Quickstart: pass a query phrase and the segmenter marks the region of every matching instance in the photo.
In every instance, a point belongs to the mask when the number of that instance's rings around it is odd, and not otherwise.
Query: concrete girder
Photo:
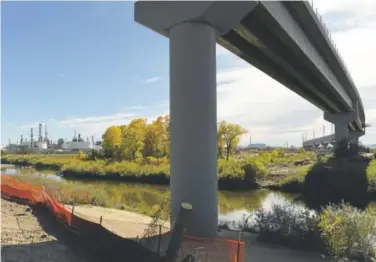
[[[320,77],[322,82],[325,83],[339,95],[349,111],[352,107],[352,100],[338,80],[319,53],[312,44],[304,32],[285,7],[282,2],[276,1],[263,1],[259,3],[277,23],[280,28],[270,27],[275,34],[281,37],[281,40],[290,46],[294,46],[294,50],[298,56],[303,56],[309,58],[305,60],[307,65]]]
[[[335,138],[335,134],[331,134],[326,136],[313,139],[304,141],[303,143],[303,147],[305,147],[317,145],[324,143],[332,143],[336,141]],[[355,141],[356,140],[357,140],[366,133],[364,132],[366,131],[351,131],[347,134],[351,144],[351,140]]]
[[[363,104],[358,91],[354,82],[339,54],[334,46],[321,22],[310,4],[306,1],[287,1],[282,3],[290,10],[292,10],[296,20],[300,20],[300,24],[309,37],[312,43],[315,43],[322,56],[327,58],[326,60],[329,66],[337,77],[340,82],[347,91],[350,96],[357,99],[359,103],[359,107],[360,123],[357,124],[361,126],[365,123],[365,117]]]

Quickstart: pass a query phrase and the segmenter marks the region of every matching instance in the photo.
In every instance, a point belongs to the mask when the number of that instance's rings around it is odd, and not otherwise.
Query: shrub
[[[369,182],[369,191],[373,193],[376,193],[376,159],[373,159],[369,164],[367,168],[367,178]]]
[[[329,205],[324,210],[320,217],[320,221],[319,226],[321,233],[323,239],[327,245],[330,253],[336,257],[345,258],[353,258],[365,261],[375,261],[371,259],[376,259],[376,219],[370,210],[361,211],[354,207],[342,203],[338,206]]]
[[[244,180],[249,181],[247,182],[255,183],[256,181],[261,179],[266,176],[267,172],[265,165],[261,162],[256,159],[252,158],[248,158],[244,160],[243,159],[242,168],[244,171]]]
[[[262,208],[257,210],[253,215],[254,223],[247,231],[258,232],[260,240],[270,242],[287,245],[292,247],[306,249],[321,249],[323,244],[320,238],[320,235],[318,229],[319,217],[315,212],[301,206],[297,206],[291,203],[282,203],[280,204],[274,204],[270,210],[267,210]],[[246,228],[248,221],[246,220],[244,228]]]
[[[304,181],[303,192],[308,204],[312,207],[316,208],[327,205],[330,202],[340,204],[343,200],[361,208],[365,207],[367,205],[368,197],[367,193],[368,187],[368,182],[366,172],[368,162],[359,156],[354,158],[334,158],[324,162],[318,162],[311,168],[305,177]]]

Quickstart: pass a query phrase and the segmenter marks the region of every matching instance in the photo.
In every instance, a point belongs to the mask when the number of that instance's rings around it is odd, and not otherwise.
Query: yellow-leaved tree
[[[132,159],[130,160],[136,161],[137,157],[141,156],[145,145],[146,126],[147,128],[146,120],[142,118],[137,118],[139,119],[132,120],[130,124],[122,128],[123,134],[122,152],[126,157]]]
[[[247,130],[241,127],[240,125],[227,123],[226,121],[222,121],[219,123],[217,136],[218,142],[218,146],[222,146],[226,147],[224,149],[226,153],[226,160],[228,160],[230,155],[234,150],[237,146],[240,140],[241,135],[246,134]]]
[[[103,140],[102,145],[106,156],[112,158],[117,156],[122,140],[121,130],[119,126],[109,126],[105,132],[102,137]]]

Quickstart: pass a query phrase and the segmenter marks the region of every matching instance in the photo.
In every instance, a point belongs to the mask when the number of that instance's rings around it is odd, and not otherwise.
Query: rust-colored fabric
[[[197,250],[200,257],[206,261],[218,261],[245,262],[245,242],[219,238],[201,238],[189,236],[184,236],[184,240],[182,242],[180,250],[180,254],[184,256],[187,252],[191,252],[193,250]]]
[[[44,204],[48,206],[57,217],[62,217],[67,224],[71,226],[71,213],[63,205],[47,194],[43,187],[35,186],[18,180],[13,177],[1,175],[1,195],[8,197],[16,197],[26,201],[32,204]]]
[[[179,254],[184,256],[193,250],[199,248],[200,251],[206,259],[205,261],[212,261],[245,262],[245,242],[231,240],[218,238],[219,239],[209,238],[198,238],[184,235]],[[49,207],[56,217],[63,220],[67,225],[72,226],[72,213],[68,210],[59,202],[47,193],[43,187],[34,186],[25,182],[20,181],[11,176],[1,175],[1,195],[7,197],[16,197],[26,201],[32,204],[44,204]],[[103,231],[91,229],[89,230],[85,230],[85,225],[91,225],[93,223],[73,215],[75,222],[73,222],[73,226],[79,229],[81,233],[89,236],[94,233]],[[106,239],[107,234],[103,233],[101,238]],[[107,238],[109,239],[115,238],[111,236]],[[107,243],[112,242],[108,240]]]

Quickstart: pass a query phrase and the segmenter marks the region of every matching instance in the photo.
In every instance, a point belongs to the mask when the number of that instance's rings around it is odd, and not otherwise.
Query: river
[[[104,195],[107,202],[104,205],[109,206],[118,207],[124,205],[142,213],[143,210],[152,209],[161,204],[164,199],[169,195],[169,186],[164,186],[125,182],[105,181],[101,181],[69,179],[69,180],[57,175],[55,171],[49,170],[38,171],[30,168],[17,168],[13,167],[4,169],[1,172],[2,174],[13,175],[20,173],[35,175],[39,177],[53,179],[57,181],[61,181],[75,187],[79,187],[84,190],[96,190],[95,194]],[[258,190],[236,191],[218,191],[219,211],[219,219],[220,223],[231,223],[234,221],[242,221],[242,219],[261,207],[269,209],[275,204],[287,204],[291,203],[298,208],[304,206],[304,202],[297,200],[299,195],[264,189],[256,189]],[[376,209],[376,202],[371,202],[370,207]]]

